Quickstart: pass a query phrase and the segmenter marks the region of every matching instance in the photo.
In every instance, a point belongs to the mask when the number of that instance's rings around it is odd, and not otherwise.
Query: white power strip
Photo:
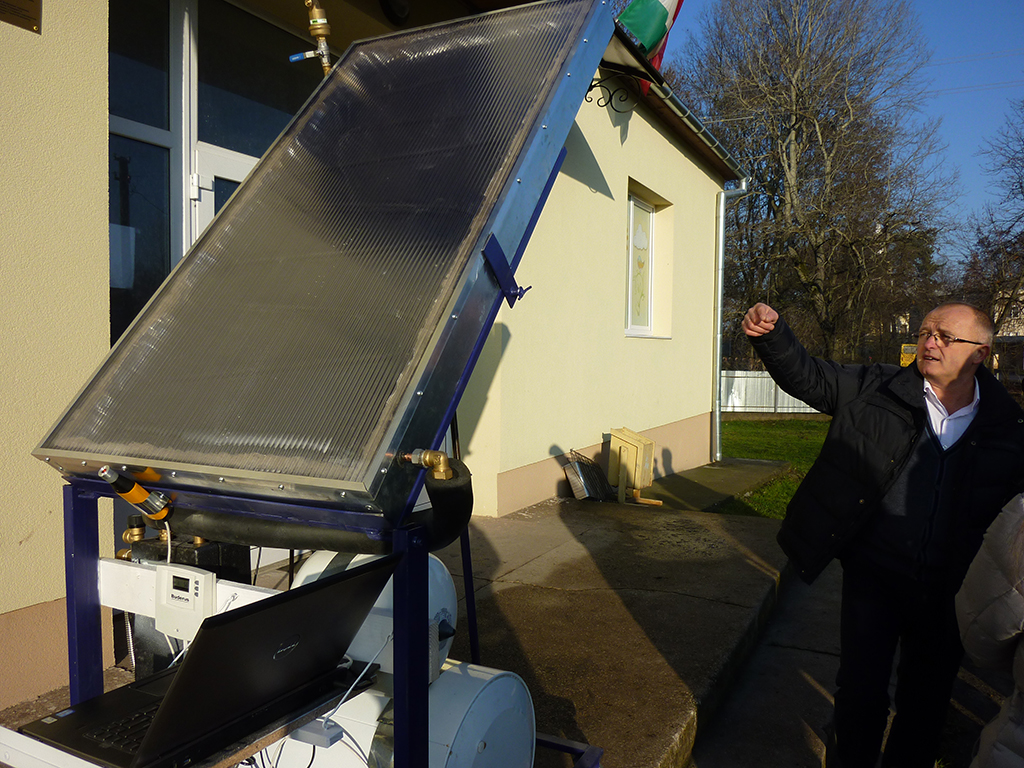
[[[170,563],[172,564],[157,564],[155,614],[155,628],[164,634],[191,642],[205,618],[214,614],[216,609],[216,576],[212,573],[196,567]]]

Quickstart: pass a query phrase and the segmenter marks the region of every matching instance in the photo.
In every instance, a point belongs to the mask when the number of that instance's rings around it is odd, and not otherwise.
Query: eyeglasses
[[[944,333],[937,331],[920,330],[915,337],[918,343],[926,343],[929,337],[934,337],[937,345],[943,348],[956,343],[964,343],[981,346],[985,343],[960,338]]]

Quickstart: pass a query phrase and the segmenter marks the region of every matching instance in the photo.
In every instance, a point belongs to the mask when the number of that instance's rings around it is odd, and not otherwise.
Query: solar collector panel
[[[344,489],[388,514],[402,514],[416,481],[388,477],[396,452],[431,446],[458,398],[476,345],[487,332],[500,293],[479,252],[509,205],[536,205],[514,188],[520,177],[537,188],[554,164],[543,142],[562,144],[613,28],[606,10],[585,0],[554,0],[353,45],[178,266],[35,453],[72,474],[92,474],[101,462],[155,468],[171,486],[217,487],[223,477],[234,492],[338,502]],[[510,258],[523,229],[515,224],[502,233]],[[570,84],[567,69],[578,64],[577,82]],[[597,27],[599,44],[583,45]]]

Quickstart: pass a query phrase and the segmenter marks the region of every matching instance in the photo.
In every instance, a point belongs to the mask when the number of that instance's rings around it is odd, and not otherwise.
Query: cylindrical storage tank
[[[427,609],[429,620],[438,626],[438,666],[446,660],[452,643],[457,621],[457,595],[452,577],[441,560],[432,554],[428,558],[428,588]],[[369,661],[378,653],[393,630],[393,578],[387,583],[349,648],[348,656],[361,661]],[[307,583],[378,557],[374,555],[319,551],[313,553],[303,564],[296,574],[293,587]],[[389,643],[375,660],[387,674],[393,673],[393,646]]]
[[[448,662],[437,680],[429,687],[428,768],[532,768],[536,742],[536,727],[532,699],[523,680],[517,674],[460,662]],[[329,748],[317,748],[314,763],[321,768],[388,768],[393,765],[394,723],[390,698],[379,690],[370,689],[345,704],[329,718],[343,729],[344,735]],[[287,739],[268,748],[270,758],[278,768],[307,768],[311,753],[310,745]]]

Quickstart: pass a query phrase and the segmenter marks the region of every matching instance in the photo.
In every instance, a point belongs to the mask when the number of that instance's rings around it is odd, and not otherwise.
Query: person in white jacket
[[[1014,691],[1005,701],[997,717],[983,728],[979,743],[979,750],[970,768],[1024,768],[1024,636],[1024,495],[1018,495],[1005,506],[986,532],[981,548],[972,563],[956,597],[957,617],[965,652],[978,667],[1002,667],[1013,673]]]

